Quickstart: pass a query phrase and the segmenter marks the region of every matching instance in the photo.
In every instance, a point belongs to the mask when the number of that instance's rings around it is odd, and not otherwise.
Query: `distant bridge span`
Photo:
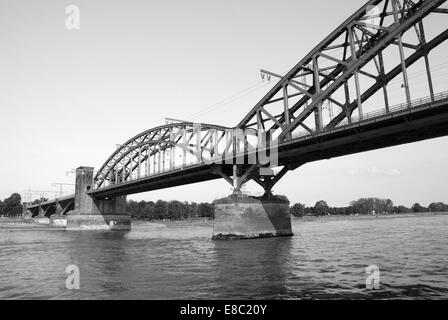
[[[268,196],[276,183],[289,171],[309,162],[439,137],[448,135],[448,91],[435,93],[429,53],[448,39],[448,29],[437,30],[436,36],[429,39],[424,27],[426,19],[431,15],[446,15],[448,10],[441,7],[445,0],[371,0],[352,15],[299,62],[284,76],[268,71],[261,72],[271,77],[278,77],[278,81],[235,127],[231,128],[216,125],[175,122],[145,131],[124,143],[110,156],[95,175],[86,193],[94,199],[110,199],[137,193],[222,178],[229,182],[237,192],[247,182],[252,180],[262,186]],[[420,61],[424,64],[428,96],[413,98],[407,69]],[[74,195],[26,207],[33,215],[44,214],[57,203],[66,212],[75,199]],[[401,79],[405,101],[398,105],[391,105],[391,99],[398,93],[389,91],[388,85],[395,79]],[[261,150],[269,154],[275,144],[278,152],[275,164],[263,162],[258,156]],[[267,140],[276,142],[266,145],[259,132],[264,132]],[[243,139],[236,132],[244,132]]]

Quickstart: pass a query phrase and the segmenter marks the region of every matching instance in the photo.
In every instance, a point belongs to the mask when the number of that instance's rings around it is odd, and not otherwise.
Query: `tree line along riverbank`
[[[299,203],[291,204],[290,209],[291,215],[296,217],[317,216],[329,216],[386,214],[403,214],[433,212],[448,212],[448,205],[442,202],[433,202],[426,207],[418,203],[414,203],[410,208],[402,205],[395,205],[392,200],[388,199],[370,198],[362,198],[351,202],[348,206],[342,207],[330,207],[325,200],[317,201],[314,206],[309,206]],[[127,205],[127,210],[131,215],[133,219],[152,220],[179,220],[195,218],[203,218],[210,219],[214,217],[214,207],[213,203],[203,202],[204,203],[159,200],[157,201],[140,201],[128,200]],[[20,194],[14,193],[9,197],[0,201],[0,217],[20,217],[22,214],[22,200]],[[45,202],[47,199],[34,200],[34,203]]]
[[[291,215],[296,217],[317,216],[371,215],[372,214],[404,214],[434,212],[448,212],[448,205],[441,202],[434,202],[425,207],[417,203],[413,204],[410,208],[400,205],[396,206],[391,199],[366,198],[362,198],[351,202],[347,207],[331,207],[323,200],[319,201],[313,206],[306,206],[305,204],[297,203],[291,205],[290,210]],[[202,203],[159,200],[155,202],[151,201],[138,201],[128,200],[128,210],[134,219],[161,220],[167,219],[176,220],[180,220],[194,218],[213,218],[214,214],[214,205],[211,203]]]

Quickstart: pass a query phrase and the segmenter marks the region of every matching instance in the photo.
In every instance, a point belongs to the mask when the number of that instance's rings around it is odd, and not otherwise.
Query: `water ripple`
[[[340,219],[293,220],[294,237],[256,240],[215,242],[210,240],[212,230],[211,226],[197,226],[166,223],[134,223],[132,232],[70,232],[40,229],[27,231],[0,229],[0,298],[5,299],[392,299],[448,299],[448,268],[446,264],[448,253],[448,216],[432,216],[428,217]],[[65,288],[66,267],[71,264],[79,265],[81,277],[81,289],[72,291]],[[380,268],[380,289],[367,290],[365,268],[373,264]]]

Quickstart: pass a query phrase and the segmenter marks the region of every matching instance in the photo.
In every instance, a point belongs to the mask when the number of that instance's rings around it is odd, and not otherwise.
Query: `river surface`
[[[448,299],[448,215],[387,218],[331,218],[308,220],[293,219],[295,237],[232,241],[211,241],[212,227],[178,223],[154,223],[133,221],[131,232],[70,232],[41,228],[33,230],[20,230],[4,227],[0,229],[0,299],[7,299],[378,299]],[[78,265],[80,272],[80,290],[66,289],[67,265]],[[366,289],[366,266],[375,265],[380,269],[379,290]]]

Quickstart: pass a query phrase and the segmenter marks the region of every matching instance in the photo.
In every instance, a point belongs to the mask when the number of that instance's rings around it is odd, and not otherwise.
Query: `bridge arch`
[[[53,215],[54,213],[55,215],[57,211],[56,209],[56,205],[52,205],[48,206],[45,210],[44,208],[44,215],[45,217],[49,217]]]
[[[186,122],[177,122],[150,129],[139,134],[130,139],[120,146],[105,162],[95,176],[95,188],[100,188],[109,185],[117,183],[125,182],[136,177],[138,178],[144,175],[162,173],[166,165],[171,170],[180,167],[197,163],[198,164],[206,159],[210,159],[223,151],[222,144],[226,135],[233,130],[230,128],[209,124]],[[191,155],[189,163],[187,157]],[[181,158],[181,164],[177,157]]]

